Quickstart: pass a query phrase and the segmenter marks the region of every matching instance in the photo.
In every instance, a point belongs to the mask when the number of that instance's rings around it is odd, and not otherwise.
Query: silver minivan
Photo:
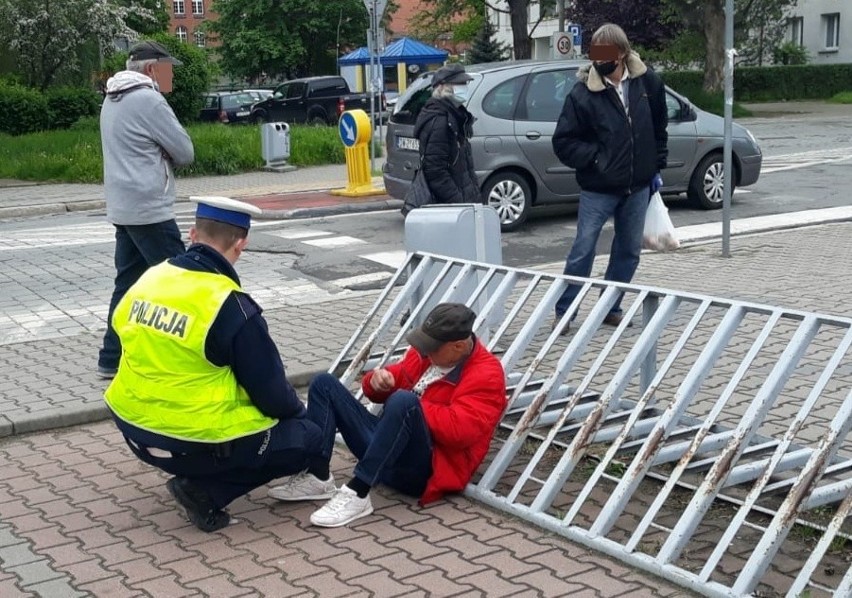
[[[471,77],[466,107],[477,118],[471,141],[474,164],[481,187],[483,202],[497,209],[504,231],[515,230],[523,224],[533,206],[577,202],[579,193],[573,170],[562,164],[554,154],[551,140],[565,98],[577,79],[577,70],[587,61],[519,61],[472,65],[466,68]],[[684,97],[667,88],[669,165],[662,174],[665,195],[685,193],[692,202],[706,210],[722,207],[724,119],[696,108]],[[391,196],[402,199],[419,165],[419,144],[413,133],[416,118],[431,93],[431,73],[424,73],[399,98],[389,119],[387,129],[387,158],[383,170],[385,186]],[[753,135],[744,127],[733,124],[733,156],[736,186],[752,185],[758,180],[762,159],[761,151]]]

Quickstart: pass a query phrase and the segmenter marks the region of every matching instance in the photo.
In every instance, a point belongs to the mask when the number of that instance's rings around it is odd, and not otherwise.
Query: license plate
[[[247,116],[251,113],[248,111],[240,111],[242,112],[237,112],[236,115],[238,117],[242,117]]]
[[[397,138],[397,147],[404,150],[419,151],[419,139],[415,138],[399,136]]]

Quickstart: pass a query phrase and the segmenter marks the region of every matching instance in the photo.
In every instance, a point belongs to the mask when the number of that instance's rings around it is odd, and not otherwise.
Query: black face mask
[[[593,65],[598,74],[602,77],[605,77],[613,73],[617,69],[618,63],[615,61],[610,61],[608,62],[596,63]]]

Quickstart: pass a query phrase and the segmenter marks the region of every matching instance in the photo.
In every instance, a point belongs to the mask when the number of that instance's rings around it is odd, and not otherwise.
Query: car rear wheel
[[[329,124],[326,118],[321,114],[316,113],[311,116],[308,121],[309,124],[315,126],[326,126]]]
[[[528,217],[532,201],[532,194],[529,184],[523,176],[513,172],[503,172],[495,174],[488,178],[483,188],[483,203],[492,207],[496,210],[501,223],[501,230],[505,232],[517,230],[525,221]]]
[[[259,112],[254,115],[252,119],[255,124],[261,125],[267,122],[267,118],[265,113],[263,112]]]
[[[704,157],[692,174],[688,190],[688,197],[694,204],[705,210],[718,209],[723,206],[724,178],[724,165],[722,153],[713,153]]]

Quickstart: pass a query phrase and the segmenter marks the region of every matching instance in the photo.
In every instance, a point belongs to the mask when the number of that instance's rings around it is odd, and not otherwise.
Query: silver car
[[[576,81],[577,70],[587,61],[519,61],[473,65],[465,69],[472,76],[466,107],[477,118],[471,141],[474,162],[484,202],[498,210],[504,231],[515,230],[523,224],[533,206],[576,202],[580,195],[574,171],[560,162],[553,152],[551,139],[565,98]],[[684,97],[667,88],[669,165],[662,174],[665,186],[661,192],[667,195],[685,193],[692,202],[704,209],[716,209],[722,206],[723,174],[723,119],[696,108]],[[424,73],[399,97],[387,126],[387,158],[383,172],[386,189],[395,198],[403,198],[419,164],[419,141],[412,135],[417,115],[431,94],[431,73]],[[752,185],[758,180],[762,159],[761,151],[753,135],[744,127],[733,124],[733,156],[736,186]]]

